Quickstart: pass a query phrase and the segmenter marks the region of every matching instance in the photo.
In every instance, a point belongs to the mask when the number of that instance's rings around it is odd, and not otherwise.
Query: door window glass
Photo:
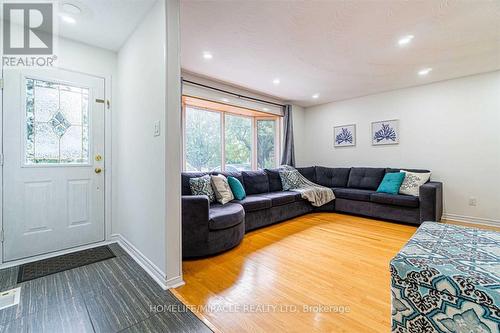
[[[89,89],[41,80],[28,78],[25,82],[26,102],[25,163],[29,165],[40,164],[89,164]]]

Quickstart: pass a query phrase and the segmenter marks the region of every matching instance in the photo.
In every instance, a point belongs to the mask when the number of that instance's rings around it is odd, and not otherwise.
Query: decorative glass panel
[[[252,168],[251,162],[252,156],[252,119],[247,117],[238,116],[229,114],[226,114],[225,119],[225,171],[236,171],[251,170]]]
[[[35,79],[26,79],[25,85],[26,91],[26,117],[25,160],[26,164],[89,164],[89,89]]]
[[[270,168],[276,167],[276,149],[275,145],[276,131],[276,120],[257,120],[257,163],[259,169]]]

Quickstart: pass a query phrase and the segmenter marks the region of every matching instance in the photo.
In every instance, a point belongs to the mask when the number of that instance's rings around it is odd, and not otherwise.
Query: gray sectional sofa
[[[333,189],[336,199],[322,207],[314,207],[295,192],[283,191],[278,170],[265,170],[236,173],[221,173],[227,176],[233,176],[239,179],[246,191],[247,197],[241,201],[235,200],[227,204],[210,203],[207,196],[191,195],[189,179],[202,176],[207,173],[182,173],[182,215],[183,237],[183,257],[188,258],[212,255],[232,248],[240,243],[245,232],[282,221],[314,211],[333,212],[340,212],[405,223],[419,224],[425,221],[440,221],[442,214],[442,183],[430,181],[420,187],[419,197],[378,193],[376,191],[385,174],[389,172],[399,172],[400,169],[384,168],[332,168],[317,166],[314,167],[297,168],[301,174],[313,182]],[[429,172],[426,170],[403,169],[414,172]]]

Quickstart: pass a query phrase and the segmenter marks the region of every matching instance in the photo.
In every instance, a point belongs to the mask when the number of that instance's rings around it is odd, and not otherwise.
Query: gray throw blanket
[[[308,200],[313,206],[318,207],[323,205],[335,199],[335,197],[332,189],[313,183],[306,178],[297,170],[290,166],[284,165],[285,166],[280,166],[279,171],[283,189],[285,191],[292,191],[300,193],[302,198]]]

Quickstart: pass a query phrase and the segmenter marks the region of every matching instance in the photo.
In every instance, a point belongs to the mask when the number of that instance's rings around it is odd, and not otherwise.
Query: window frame
[[[226,118],[226,114],[239,117],[250,118],[252,121],[252,136],[251,161],[251,171],[259,170],[258,165],[258,155],[257,151],[258,147],[257,143],[258,137],[257,125],[259,120],[271,120],[275,121],[275,168],[280,165],[281,146],[282,130],[281,132],[283,116],[267,113],[260,111],[213,101],[187,95],[182,95],[182,108],[181,112],[182,124],[182,170],[186,171],[187,160],[186,157],[186,109],[189,107],[209,112],[219,113],[220,117],[221,143],[221,172],[225,172],[226,168],[226,163],[225,159],[226,151],[226,133],[225,128]],[[209,105],[200,106],[190,102],[192,99]],[[218,104],[223,107],[217,108]]]

